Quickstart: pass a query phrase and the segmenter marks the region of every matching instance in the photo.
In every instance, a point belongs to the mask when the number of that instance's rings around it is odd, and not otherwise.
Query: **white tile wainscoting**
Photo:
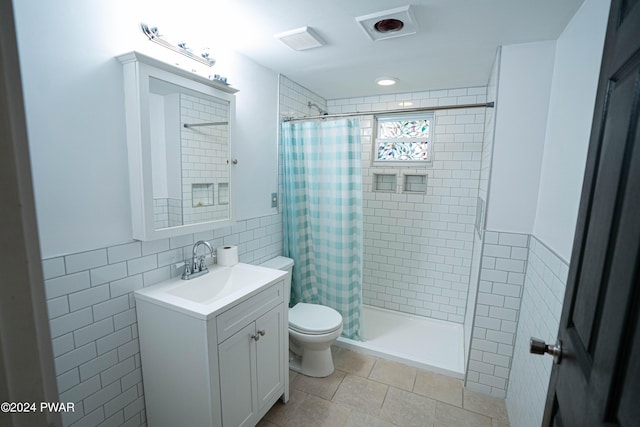
[[[523,286],[525,282],[525,273],[528,254],[529,234],[523,234],[485,231],[480,275],[466,381],[465,386],[469,389],[504,398],[506,394],[518,320]]]
[[[537,337],[549,342],[554,342],[557,334],[569,268],[568,263],[533,235],[486,231],[482,259],[482,267],[465,388],[505,398],[511,424],[526,427],[540,426],[552,364],[551,358],[536,357],[529,353],[529,337]]]
[[[528,264],[519,318],[507,397],[507,407],[511,420],[518,420],[513,424],[522,427],[532,427],[541,425],[548,385],[553,363],[552,358],[529,355],[529,337],[541,338],[547,342],[555,342],[558,330],[569,268],[568,263],[535,237],[531,235],[529,249]]]
[[[198,240],[207,240],[215,247],[238,244],[241,262],[257,264],[282,253],[282,235],[281,214],[239,222],[234,226],[218,230],[149,242],[135,242],[47,259],[43,263],[56,373],[61,401],[74,402],[76,411],[63,414],[64,425],[95,425],[99,424],[137,426],[145,423],[143,394],[135,303],[133,291],[162,281],[178,274],[173,265],[190,257],[193,243]]]

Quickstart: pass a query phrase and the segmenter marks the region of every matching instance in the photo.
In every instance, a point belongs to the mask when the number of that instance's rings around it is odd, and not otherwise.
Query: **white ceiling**
[[[210,8],[190,14],[189,24],[192,31],[198,25],[202,32],[201,37],[224,41],[226,46],[273,70],[281,73],[327,99],[462,87],[486,85],[497,47],[503,45],[556,39],[584,0],[315,0],[211,0]],[[357,24],[355,17],[403,6],[410,3],[419,26],[418,34],[373,42]],[[294,51],[272,36],[276,34],[308,25],[326,42],[326,46],[302,51]],[[395,86],[383,88],[376,85],[374,80],[383,76],[393,76],[400,80]]]

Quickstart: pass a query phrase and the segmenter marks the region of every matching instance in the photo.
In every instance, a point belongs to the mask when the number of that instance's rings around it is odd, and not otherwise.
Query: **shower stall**
[[[438,100],[439,107],[379,111],[378,104],[370,104],[368,113],[358,113],[361,139],[362,216],[363,228],[361,340],[340,337],[336,345],[460,378],[464,377],[469,350],[480,267],[480,256],[493,137],[493,94],[486,92],[493,90],[489,81],[489,87],[459,89],[445,92],[446,100]],[[378,118],[417,113],[431,113],[432,139],[431,162],[425,165],[413,163],[377,162],[375,158]],[[355,111],[363,111],[363,106],[339,100],[328,102],[329,117],[356,115]],[[390,101],[386,110],[393,108]]]

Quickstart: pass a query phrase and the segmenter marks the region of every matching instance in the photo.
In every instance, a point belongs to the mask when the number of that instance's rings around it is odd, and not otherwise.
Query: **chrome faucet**
[[[192,252],[192,256],[191,260],[185,260],[185,267],[181,278],[184,280],[188,280],[205,274],[209,272],[205,260],[206,254],[199,257],[197,255],[197,250],[200,245],[206,246],[209,250],[214,264],[217,263],[217,252],[207,241],[201,240],[194,244]]]

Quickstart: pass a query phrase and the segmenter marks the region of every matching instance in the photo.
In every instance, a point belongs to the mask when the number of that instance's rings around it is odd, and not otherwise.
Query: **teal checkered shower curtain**
[[[362,298],[362,205],[361,150],[359,125],[357,119],[298,122],[284,122],[282,126],[284,252],[295,261],[292,279],[292,303],[303,302],[321,304],[334,308],[342,314],[344,323],[343,336],[360,340],[360,325]]]

